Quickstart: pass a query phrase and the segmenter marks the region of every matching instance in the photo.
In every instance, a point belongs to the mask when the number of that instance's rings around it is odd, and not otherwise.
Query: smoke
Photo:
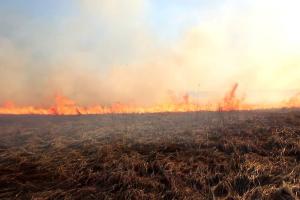
[[[60,20],[48,22],[35,20],[29,17],[19,16],[5,12],[5,20],[1,20],[0,39],[0,102],[12,100],[19,104],[31,104],[35,105],[50,104],[54,94],[62,94],[69,97],[82,105],[109,104],[116,102],[142,104],[152,104],[170,101],[170,93],[181,95],[190,94],[201,101],[213,101],[221,98],[231,85],[235,82],[239,82],[239,95],[244,96],[247,102],[271,102],[282,101],[286,96],[298,92],[300,80],[299,75],[300,42],[299,38],[300,30],[297,25],[299,16],[296,8],[300,6],[296,0],[279,1],[244,1],[228,0],[215,5],[203,15],[200,21],[182,30],[182,34],[174,41],[163,42],[160,37],[160,31],[165,31],[162,26],[160,30],[153,30],[149,16],[151,9],[151,1],[141,0],[128,1],[108,0],[95,1],[79,0],[76,3],[76,14],[65,14]],[[199,15],[203,12],[199,9]]]

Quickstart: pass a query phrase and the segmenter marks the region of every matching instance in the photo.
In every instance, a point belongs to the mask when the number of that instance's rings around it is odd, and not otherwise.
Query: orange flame
[[[250,110],[251,108],[251,106],[250,105],[242,104],[244,99],[242,98],[238,98],[236,94],[239,85],[237,84],[239,83],[235,83],[232,87],[230,91],[224,95],[223,101],[219,106],[219,111],[224,111],[241,110],[239,109],[246,110]]]
[[[221,111],[244,110],[262,109],[279,108],[284,107],[291,108],[300,107],[300,93],[299,93],[286,102],[283,102],[277,105],[250,105],[245,103],[243,98],[239,98],[236,93],[239,85],[236,82],[231,89],[226,93],[222,101],[216,103],[206,104],[193,103],[190,98],[191,97],[187,94],[184,95],[180,101],[173,96],[171,103],[165,103],[147,107],[143,107],[134,105],[128,105],[119,103],[115,103],[109,106],[103,106],[99,105],[93,106],[81,106],[77,105],[74,101],[66,97],[58,95],[55,98],[54,105],[49,108],[39,108],[32,106],[22,106],[24,107],[17,106],[11,101],[5,102],[1,108],[0,106],[0,114],[28,114],[51,115],[70,115],[93,114],[125,113],[149,113],[172,112],[184,112],[207,111]]]

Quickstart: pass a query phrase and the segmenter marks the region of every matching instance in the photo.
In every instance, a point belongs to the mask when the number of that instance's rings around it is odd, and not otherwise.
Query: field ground
[[[300,111],[290,110],[262,111],[217,113],[209,112],[194,113],[110,115],[94,116],[0,116],[0,199],[140,199],[225,199],[229,200],[238,199],[270,199],[281,200],[299,199],[300,195]]]

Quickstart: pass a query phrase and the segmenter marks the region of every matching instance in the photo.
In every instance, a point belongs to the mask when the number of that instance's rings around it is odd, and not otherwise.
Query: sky
[[[300,69],[299,65],[300,51],[300,28],[298,24],[300,3],[296,0],[267,0],[263,1],[255,0],[184,0],[163,1],[155,0],[62,0],[58,1],[48,0],[41,1],[37,0],[2,0],[0,6],[0,103],[10,100],[22,105],[48,105],[55,94],[62,94],[71,98],[82,104],[109,104],[115,102],[146,104],[152,104],[169,100],[170,94],[182,95],[189,94],[204,101],[220,98],[233,83],[239,83],[239,95],[244,96],[251,102],[269,102],[280,101],[288,96],[300,92]]]

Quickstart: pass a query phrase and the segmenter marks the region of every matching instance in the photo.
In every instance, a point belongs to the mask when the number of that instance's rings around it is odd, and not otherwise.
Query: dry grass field
[[[229,200],[240,199],[254,200],[265,199],[286,200],[299,199],[300,195],[300,112],[295,110],[279,110],[273,111],[176,113],[78,116],[0,116],[0,199],[114,199],[225,199]]]

